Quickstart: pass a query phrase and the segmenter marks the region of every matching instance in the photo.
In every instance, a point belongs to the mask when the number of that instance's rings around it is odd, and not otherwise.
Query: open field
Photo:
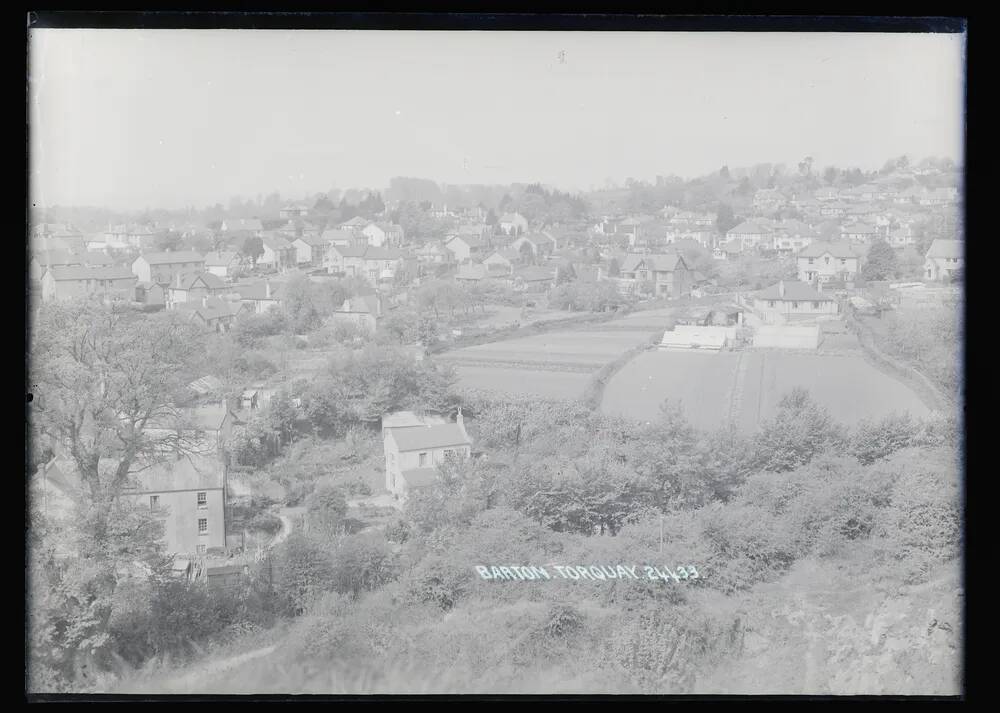
[[[549,399],[573,399],[581,396],[590,378],[588,373],[550,371],[494,367],[462,366],[456,368],[459,378],[459,387],[519,394],[530,394]]]
[[[639,355],[613,377],[606,388],[602,408],[606,413],[647,421],[656,419],[663,399],[680,402],[688,419],[699,428],[713,429],[732,419],[743,432],[753,432],[761,421],[773,417],[783,395],[795,387],[802,386],[841,423],[851,425],[864,418],[878,418],[893,412],[909,412],[914,418],[928,415],[929,409],[910,388],[872,366],[859,355],[822,355],[792,352],[758,351],[713,353],[649,351]]]

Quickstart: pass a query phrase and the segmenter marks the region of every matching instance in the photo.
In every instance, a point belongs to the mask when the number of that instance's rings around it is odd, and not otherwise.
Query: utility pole
[[[660,520],[660,533],[659,552],[662,553],[663,541],[663,516],[661,513]]]

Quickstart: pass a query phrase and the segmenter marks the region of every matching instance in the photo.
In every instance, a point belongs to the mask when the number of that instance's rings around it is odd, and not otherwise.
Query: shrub
[[[332,589],[334,580],[333,565],[330,557],[325,548],[296,531],[276,549],[273,557],[275,593],[280,609],[293,615],[297,615],[303,612],[309,603],[322,593]]]

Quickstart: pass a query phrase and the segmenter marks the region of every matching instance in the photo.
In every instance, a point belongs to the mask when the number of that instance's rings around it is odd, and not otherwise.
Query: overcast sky
[[[30,34],[30,120],[33,201],[45,205],[91,205],[122,209],[197,206],[276,191],[291,199],[336,187],[384,187],[393,175],[424,177],[444,183],[542,182],[572,190],[658,174],[691,177],[719,169],[767,162],[794,165],[808,154],[817,164],[879,168],[891,156],[962,156],[963,36],[938,34],[441,32],[43,29]]]

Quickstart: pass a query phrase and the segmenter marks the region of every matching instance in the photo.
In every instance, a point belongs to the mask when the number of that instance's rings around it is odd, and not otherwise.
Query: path
[[[195,671],[166,682],[165,686],[171,689],[184,689],[189,690],[201,684],[206,683],[208,679],[234,667],[255,659],[270,655],[276,649],[276,645],[272,645],[217,661],[198,662],[199,669]]]

